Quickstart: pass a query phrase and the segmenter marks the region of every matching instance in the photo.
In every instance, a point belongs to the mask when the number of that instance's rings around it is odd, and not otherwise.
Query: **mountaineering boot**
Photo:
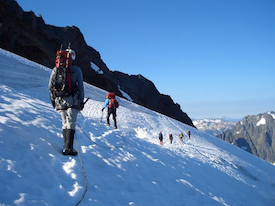
[[[63,135],[64,145],[64,149],[62,151],[63,155],[67,155],[67,154],[69,150],[69,142],[68,129],[63,129],[62,131]]]
[[[75,130],[73,130],[69,129],[67,134],[69,137],[69,143],[68,147],[69,149],[73,148],[74,138],[74,136]]]
[[[63,129],[62,131],[64,143],[64,147],[65,149],[66,141],[66,129]]]
[[[72,155],[73,156],[77,155],[77,151],[73,149],[73,145],[74,141],[75,130],[70,129],[68,132],[69,140],[69,148],[68,155]]]
[[[117,123],[115,118],[114,121],[114,128],[117,129]]]
[[[62,154],[65,155],[70,155],[74,156],[78,154],[77,153],[73,148],[73,145],[75,130],[68,129],[64,129],[63,131],[64,143],[64,149],[62,150]]]
[[[63,150],[63,152],[62,150],[63,155],[76,156],[77,155],[77,151],[72,148],[72,149]]]
[[[107,118],[107,126],[109,127],[110,126],[110,122],[108,116]]]
[[[63,149],[62,154],[63,152],[63,156],[64,155],[76,156],[77,155],[77,151],[73,149]]]

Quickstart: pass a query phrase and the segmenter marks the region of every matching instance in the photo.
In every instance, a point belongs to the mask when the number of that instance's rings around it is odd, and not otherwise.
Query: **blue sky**
[[[175,103],[179,103],[183,111],[187,113],[191,118],[220,117],[242,118],[242,117],[275,110],[275,0],[269,0],[149,0],[130,1],[122,0],[105,0],[97,1],[87,0],[75,1],[69,0],[65,1],[45,0],[36,1],[28,0],[16,0],[25,12],[32,10],[37,15],[41,15],[46,23],[57,26],[76,26],[81,30],[88,45],[99,51],[103,60],[110,70],[117,70],[129,74],[140,74],[152,81],[160,92],[171,96]]]

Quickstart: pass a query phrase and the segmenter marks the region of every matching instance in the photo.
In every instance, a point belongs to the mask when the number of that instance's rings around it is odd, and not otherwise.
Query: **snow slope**
[[[85,84],[86,97],[91,96],[84,109],[78,117],[78,125],[76,135],[75,147],[81,154],[75,157],[62,156],[60,152],[62,148],[61,119],[58,113],[51,107],[47,85],[50,73],[50,69],[0,49],[0,177],[0,205],[76,205],[115,206],[137,205],[142,206],[227,205],[244,206],[275,205],[275,167],[268,163],[244,151],[207,134],[190,127],[184,124],[123,99],[118,98],[120,105],[118,112],[118,130],[113,130],[105,126],[105,113],[102,120],[101,110],[107,92],[95,87]],[[182,130],[185,136],[187,129],[191,129],[191,140],[179,141],[178,136]],[[160,147],[157,137],[160,130],[164,135],[164,145]],[[168,133],[173,133],[174,139],[173,145],[168,142]]]

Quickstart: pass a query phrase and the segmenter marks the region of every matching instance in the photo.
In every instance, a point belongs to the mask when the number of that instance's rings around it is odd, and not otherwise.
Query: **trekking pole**
[[[101,114],[100,122],[102,123],[103,115],[103,110],[102,112],[102,116]]]

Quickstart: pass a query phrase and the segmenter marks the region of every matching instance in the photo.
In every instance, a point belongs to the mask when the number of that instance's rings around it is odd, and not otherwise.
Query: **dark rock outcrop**
[[[235,145],[271,163],[275,163],[275,112],[268,112],[262,114],[247,116],[245,117],[239,122],[231,129],[227,130],[222,134],[217,136],[217,137]]]
[[[77,52],[77,56],[82,58],[76,58],[75,64],[81,67],[83,72],[85,81],[93,85],[108,91],[115,91],[120,97],[122,95],[118,88],[118,84],[121,90],[130,95],[134,102],[153,110],[161,113],[185,123],[189,125],[194,126],[188,115],[181,110],[180,105],[174,103],[170,96],[161,94],[156,88],[153,83],[140,75],[128,75],[117,71],[113,72],[109,70],[105,63],[102,60],[98,51],[87,45],[83,36],[79,29],[75,26],[69,27],[58,27],[46,24],[41,16],[37,17],[32,11],[25,13],[15,0],[0,0],[0,47],[48,67],[52,68],[54,64],[55,55],[61,44],[67,47],[68,43],[71,42],[71,47]],[[103,73],[102,75],[92,69],[91,62],[98,66]]]

